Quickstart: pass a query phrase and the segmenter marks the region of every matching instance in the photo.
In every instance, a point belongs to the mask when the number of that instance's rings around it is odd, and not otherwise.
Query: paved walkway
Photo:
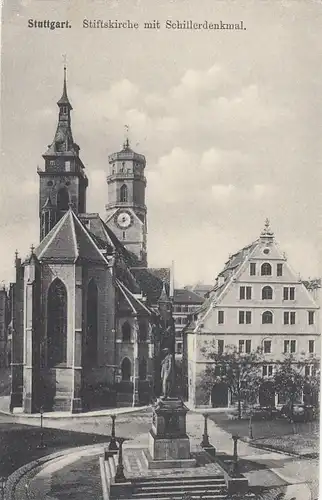
[[[20,480],[16,490],[15,500],[86,500],[91,497],[95,500],[101,499],[101,485],[98,456],[103,452],[103,445],[98,445],[77,450],[75,448],[66,452],[64,456],[53,459],[25,474]],[[258,485],[262,486],[279,487],[290,482],[296,485],[288,487],[286,500],[294,498],[301,500],[312,500],[309,488],[302,479],[295,476],[288,477],[288,464],[294,465],[294,459],[284,454],[255,449],[247,443],[239,442],[238,453],[243,460],[250,463],[249,470],[246,474],[252,486]],[[220,428],[213,422],[209,420],[208,425],[209,439],[218,451],[231,454],[233,445],[231,436]],[[191,449],[198,449],[203,431],[203,418],[201,414],[190,412],[187,416],[187,432],[191,439]],[[148,443],[148,435],[145,431],[123,445],[126,453],[126,448],[147,447]]]

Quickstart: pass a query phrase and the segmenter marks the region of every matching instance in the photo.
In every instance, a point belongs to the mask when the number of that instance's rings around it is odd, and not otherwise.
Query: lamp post
[[[208,432],[207,425],[207,421],[209,416],[206,412],[203,416],[204,416],[204,431],[202,439],[201,445],[204,449],[204,447],[209,447],[210,445]]]
[[[5,492],[6,478],[2,477],[0,477],[0,488],[1,496],[1,500],[5,500]]]
[[[117,441],[116,442],[115,431],[115,425],[116,415],[111,415],[112,422],[111,439],[108,448],[109,451],[113,451],[118,450]]]
[[[127,481],[126,480],[126,478],[124,474],[123,455],[123,444],[125,440],[124,438],[118,438],[119,444],[118,464],[116,470],[115,479],[115,483],[119,483]]]
[[[46,444],[44,442],[43,422],[43,419],[44,409],[42,405],[40,408],[40,430],[41,428],[40,435],[40,442],[37,447],[38,449],[42,449],[46,448]]]
[[[233,472],[237,472],[238,464],[238,452],[237,445],[239,437],[240,436],[234,435],[232,437],[234,445],[233,450]]]
[[[253,439],[253,435],[252,418],[252,409],[250,410],[249,421],[249,429],[248,427],[249,435],[249,439]]]

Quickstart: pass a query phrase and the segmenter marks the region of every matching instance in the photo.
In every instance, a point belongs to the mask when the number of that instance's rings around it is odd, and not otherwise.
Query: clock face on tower
[[[132,220],[132,215],[128,212],[124,211],[117,213],[115,220],[116,224],[122,229],[125,229],[129,227],[132,223],[133,219]]]

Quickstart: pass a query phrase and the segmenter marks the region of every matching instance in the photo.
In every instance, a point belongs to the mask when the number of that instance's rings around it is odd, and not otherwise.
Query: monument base
[[[194,467],[197,461],[191,457],[190,448],[190,440],[186,433],[186,415],[189,410],[179,398],[160,398],[153,407],[152,428],[149,434],[149,448],[148,467],[151,469],[159,468],[184,467]]]

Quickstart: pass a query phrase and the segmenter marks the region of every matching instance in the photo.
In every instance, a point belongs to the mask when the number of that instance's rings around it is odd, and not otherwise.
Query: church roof
[[[161,294],[163,287],[164,282],[169,289],[170,281],[170,268],[154,268],[132,267],[131,272],[139,285],[143,293],[147,298],[148,304],[157,304]]]
[[[116,279],[116,284],[119,289],[121,293],[132,310],[133,313],[138,313],[151,314],[152,312],[149,308],[144,305],[142,301],[131,292],[120,280]]]
[[[35,250],[35,254],[39,260],[46,260],[60,262],[75,262],[79,259],[98,263],[107,264],[107,262],[87,229],[83,225],[73,211],[70,208],[66,213],[50,232],[46,236]]]

